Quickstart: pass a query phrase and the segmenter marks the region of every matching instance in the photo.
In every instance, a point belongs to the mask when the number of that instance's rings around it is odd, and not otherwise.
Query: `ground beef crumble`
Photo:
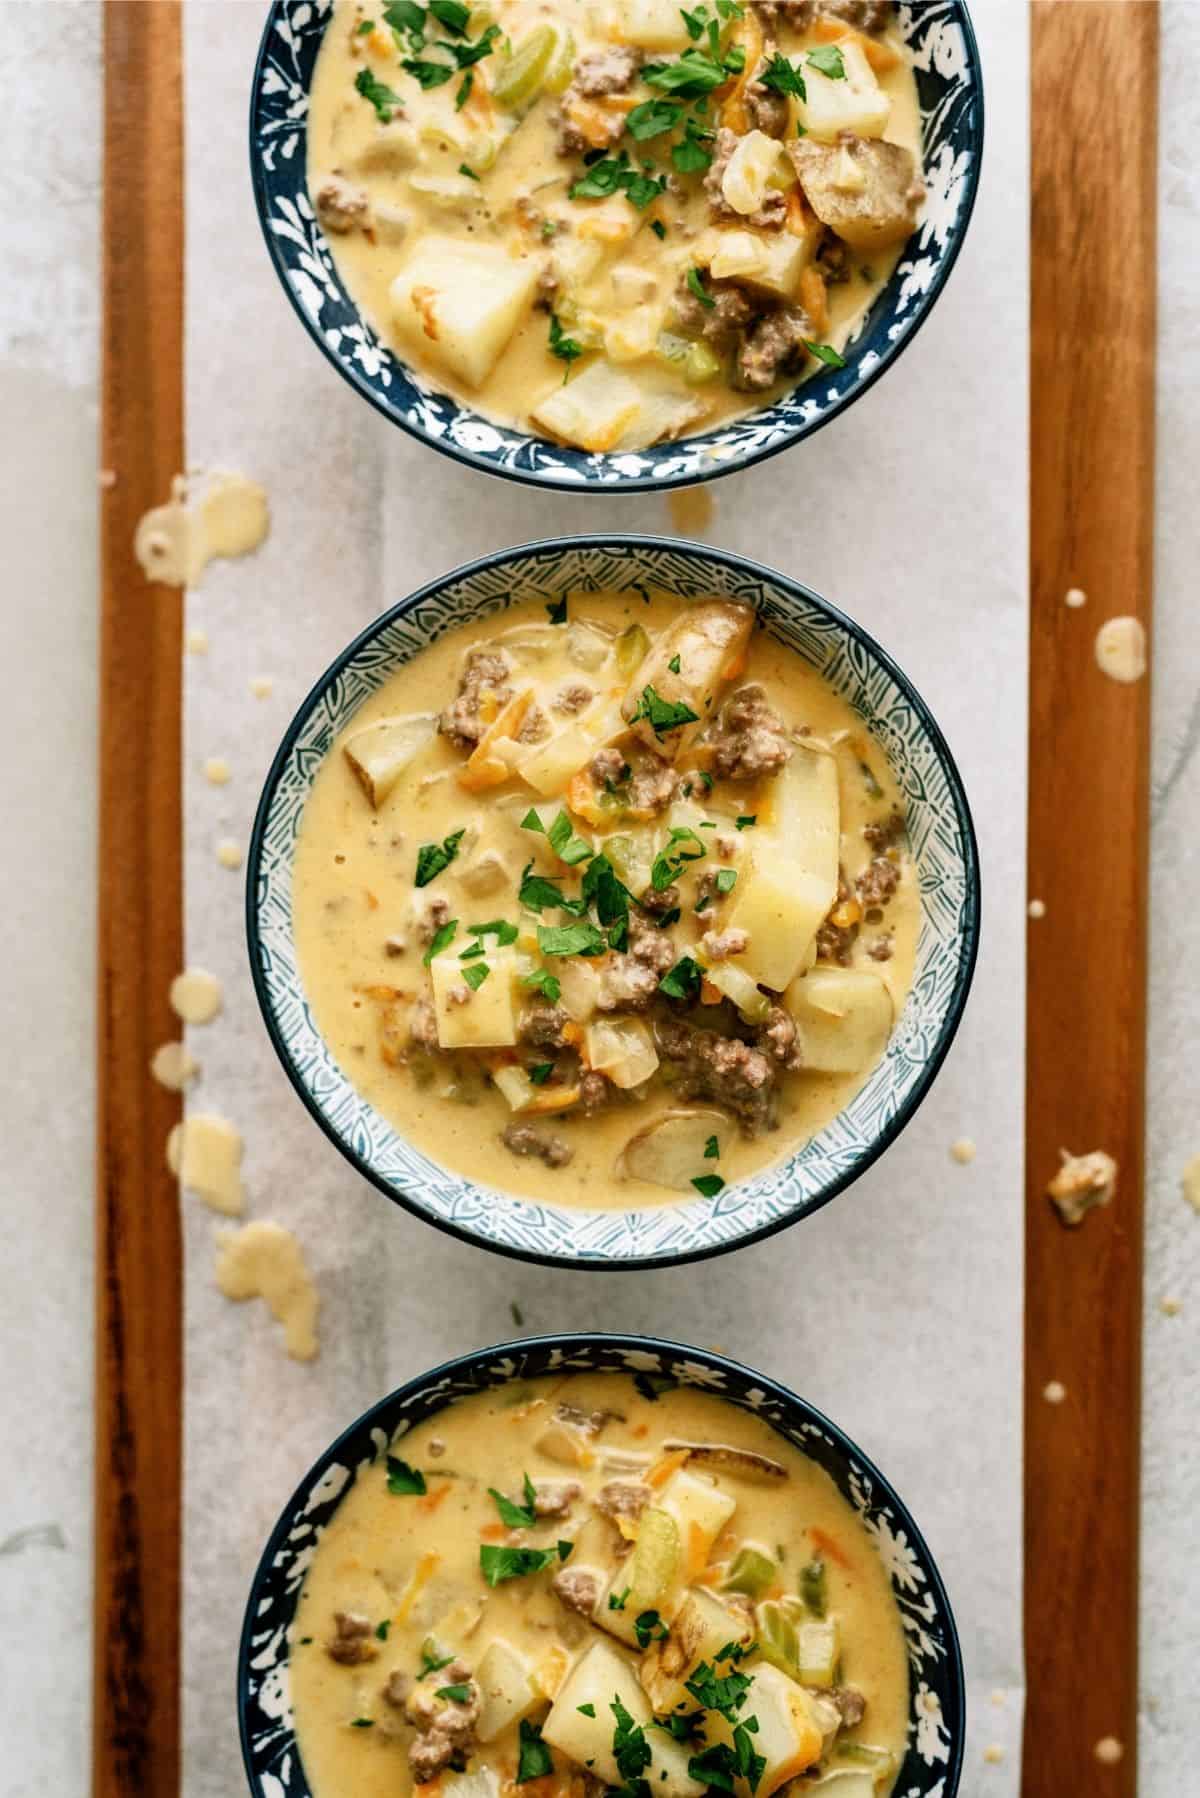
[[[726,127],[720,127],[717,133],[712,162],[704,177],[704,188],[709,200],[710,216],[714,222],[734,222],[747,227],[772,230],[781,228],[785,221],[787,212],[786,194],[782,191],[770,189],[764,196],[762,205],[751,215],[740,213],[725,200],[722,185],[729,162],[740,140],[737,134]]]
[[[762,1051],[741,1041],[672,1018],[660,1021],[655,1032],[661,1056],[677,1065],[680,1075],[677,1090],[682,1098],[712,1100],[733,1113],[748,1136],[757,1136],[775,1124],[777,1067]]]
[[[791,756],[793,747],[786,726],[766,700],[761,687],[750,684],[732,695],[723,706],[708,740],[713,753],[712,772],[723,779],[752,780],[777,774]]]
[[[855,884],[858,897],[864,909],[886,906],[895,895],[899,883],[900,871],[896,864],[886,856],[875,856],[864,871],[857,876]]]
[[[337,1612],[334,1617],[334,1635],[326,1644],[326,1652],[330,1659],[341,1665],[359,1665],[374,1659],[378,1652],[373,1636],[370,1618],[357,1613]]]
[[[470,652],[461,677],[458,694],[439,720],[439,730],[461,748],[471,749],[484,734],[488,723],[481,715],[484,699],[492,700],[497,710],[511,698],[511,688],[507,685],[511,667],[508,657],[501,652],[477,649]]]
[[[540,1158],[549,1168],[559,1168],[568,1164],[573,1156],[573,1149],[556,1136],[544,1134],[529,1124],[512,1122],[502,1131],[500,1140],[514,1155]]]
[[[415,1781],[421,1785],[433,1779],[456,1760],[465,1761],[475,1744],[475,1732],[481,1710],[481,1693],[467,1663],[457,1659],[445,1667],[433,1670],[414,1684],[406,1703],[406,1715],[418,1732],[409,1749],[410,1765]],[[439,1691],[448,1686],[466,1687],[467,1697],[461,1701],[438,1696]]]

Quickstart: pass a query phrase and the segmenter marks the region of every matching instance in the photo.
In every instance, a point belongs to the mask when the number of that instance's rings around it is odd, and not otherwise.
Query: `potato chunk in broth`
[[[314,1798],[396,1798],[421,1785],[445,1798],[494,1798],[536,1778],[535,1792],[577,1798],[644,1779],[666,1798],[701,1798],[711,1784],[744,1798],[768,1798],[790,1781],[836,1773],[835,1798],[887,1798],[904,1754],[910,1683],[901,1620],[874,1544],[826,1474],[765,1424],[712,1395],[677,1387],[650,1399],[624,1374],[534,1380],[462,1400],[395,1441],[387,1460],[362,1472],[318,1542],[291,1627],[290,1680],[299,1750]]]
[[[890,276],[923,204],[919,107],[910,55],[887,0],[682,8],[668,0],[489,0],[489,4],[392,8],[338,0],[317,60],[308,119],[308,181],[313,204],[347,290],[381,337],[431,382],[500,422],[593,452],[627,451],[712,428],[833,365]]]
[[[398,669],[357,713],[317,773],[297,843],[292,904],[301,971],[319,1028],[354,1086],[404,1135],[433,1159],[481,1183],[545,1201],[629,1208],[715,1193],[796,1148],[844,1106],[881,1057],[911,982],[920,908],[898,789],[885,759],[845,701],[740,605],[637,591],[528,602],[450,632]]]

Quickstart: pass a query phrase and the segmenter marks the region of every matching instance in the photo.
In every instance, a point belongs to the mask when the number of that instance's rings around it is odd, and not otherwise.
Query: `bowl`
[[[269,253],[284,290],[312,339],[348,382],[386,417],[422,441],[469,466],[531,484],[585,491],[665,490],[749,466],[809,436],[868,389],[896,359],[932,309],[961,248],[974,206],[983,142],[983,86],[977,45],[967,6],[959,0],[899,5],[900,29],[914,50],[923,126],[923,165],[929,193],[923,220],[846,354],[845,369],[819,371],[789,396],[709,432],[629,454],[587,453],[498,424],[454,400],[399,358],[362,316],[343,284],[307,194],[307,94],[331,8],[308,0],[271,0],[254,72],[250,108],[250,159],[255,202]]]
[[[288,1637],[305,1571],[318,1537],[359,1475],[379,1462],[410,1427],[469,1394],[547,1372],[610,1371],[649,1374],[704,1388],[759,1416],[824,1469],[861,1519],[882,1557],[903,1624],[910,1669],[909,1748],[893,1788],[896,1798],[953,1798],[959,1786],[965,1731],[964,1677],[955,1622],[943,1582],[915,1523],[887,1479],[839,1428],[808,1403],[773,1380],[712,1352],[650,1337],[589,1333],[538,1337],[474,1351],[420,1376],[374,1405],[326,1450],[289,1499],[262,1554],[249,1594],[240,1644],[237,1680],[239,1726],[245,1767],[254,1798],[311,1798],[294,1735],[289,1693]]]
[[[852,1182],[895,1140],[927,1092],[955,1034],[973,975],[979,923],[979,874],[972,822],[957,769],[936,723],[907,678],[860,626],[794,581],[737,555],[672,538],[587,536],[536,543],[492,554],[432,582],[377,619],[342,652],[299,707],[268,773],[252,833],[246,887],[248,940],[253,979],[268,1031],[290,1079],[313,1117],[359,1171],[412,1213],[476,1245],[534,1261],[588,1268],[678,1265],[760,1239],[821,1207]],[[402,663],[450,628],[509,606],[515,592],[552,599],[572,588],[612,589],[639,581],[684,596],[719,595],[752,604],[770,628],[845,696],[888,757],[905,796],[921,894],[922,920],[913,985],[882,1061],[847,1107],[794,1155],[710,1198],[628,1212],[551,1207],[485,1189],[442,1168],[405,1141],[357,1092],[323,1041],[309,1008],[297,963],[291,917],[292,858],[303,809],[319,763],[362,702]]]

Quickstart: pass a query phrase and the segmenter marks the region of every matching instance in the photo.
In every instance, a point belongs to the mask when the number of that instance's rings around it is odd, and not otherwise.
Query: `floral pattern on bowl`
[[[247,926],[253,978],[267,1027],[286,1070],[314,1118],[356,1167],[388,1195],[418,1216],[466,1240],[525,1259],[591,1268],[676,1264],[726,1251],[769,1234],[818,1208],[847,1186],[893,1142],[925,1095],[956,1031],[973,975],[979,923],[979,879],[973,827],[957,770],[937,726],[906,677],[861,628],[800,585],[745,558],[681,540],[630,536],[565,538],[506,550],[461,568],[413,594],[368,627],[321,678],[294,718],[265,782],[247,860]],[[291,863],[305,803],[319,764],[364,700],[421,647],[460,623],[511,605],[515,592],[553,600],[569,589],[616,589],[640,582],[684,596],[719,595],[753,605],[770,629],[846,697],[894,767],[907,804],[910,844],[918,870],[923,915],[913,985],[881,1063],[844,1110],[795,1154],[715,1197],[626,1212],[544,1205],[478,1186],[425,1157],[359,1095],[321,1036],[308,1005],[296,957],[291,914]]]
[[[959,1784],[965,1735],[965,1691],[957,1629],[941,1577],[915,1524],[889,1483],[846,1435],[805,1401],[764,1376],[711,1352],[649,1338],[591,1333],[531,1339],[476,1351],[418,1378],[375,1405],[327,1450],[290,1499],[263,1553],[247,1603],[238,1663],[238,1715],[245,1766],[254,1798],[311,1798],[294,1734],[289,1675],[289,1633],[303,1580],[323,1529],[360,1473],[376,1465],[405,1433],[455,1400],[515,1379],[579,1371],[617,1371],[702,1387],[761,1417],[826,1471],[869,1531],[889,1576],[904,1629],[910,1668],[910,1711],[907,1753],[893,1788],[893,1798],[954,1798]]]
[[[921,223],[847,352],[845,369],[819,371],[781,401],[699,436],[622,454],[589,453],[528,435],[471,412],[401,361],[365,321],[345,289],[308,197],[306,178],[308,91],[333,0],[271,0],[254,73],[250,114],[250,157],[255,200],[267,245],[284,290],[318,346],[358,391],[396,424],[464,463],[525,482],[568,489],[633,491],[682,485],[748,466],[808,436],[869,387],[911,339],[939,296],[965,237],[975,199],[983,141],[983,91],[977,44],[964,0],[913,0],[898,7],[900,29],[913,57],[923,121],[922,157],[928,193]]]

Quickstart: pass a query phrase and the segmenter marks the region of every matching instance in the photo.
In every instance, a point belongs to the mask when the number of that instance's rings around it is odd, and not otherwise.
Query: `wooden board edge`
[[[1031,561],[1029,893],[1046,907],[1028,926],[1026,1141],[1025,1637],[1027,1698],[1023,1798],[1058,1798],[1064,1791],[1132,1798],[1137,1789],[1138,1571],[1150,718],[1149,676],[1124,685],[1101,672],[1093,652],[1097,627],[1111,616],[1133,615],[1150,634],[1152,592],[1158,8],[1145,0],[1035,0],[1032,8]],[[1120,1165],[1114,1201],[1068,1231],[1044,1192],[1063,1150],[1110,1152]],[[1060,1403],[1043,1396],[1051,1381],[1066,1388]],[[1065,603],[1070,588],[1087,595],[1082,606]]]
[[[179,1034],[166,997],[183,955],[181,768],[181,606],[179,593],[147,585],[132,552],[134,530],[143,510],[167,497],[171,479],[183,466],[183,135],[180,7],[176,0],[144,4],[107,0],[104,12],[104,157],[101,465],[116,477],[101,493],[97,1111],[95,1486],[92,1791],[95,1798],[177,1794],[179,1783],[182,1406],[182,1255],[177,1190],[163,1158],[167,1134],[180,1115],[180,1100],[149,1079],[153,1049]]]

